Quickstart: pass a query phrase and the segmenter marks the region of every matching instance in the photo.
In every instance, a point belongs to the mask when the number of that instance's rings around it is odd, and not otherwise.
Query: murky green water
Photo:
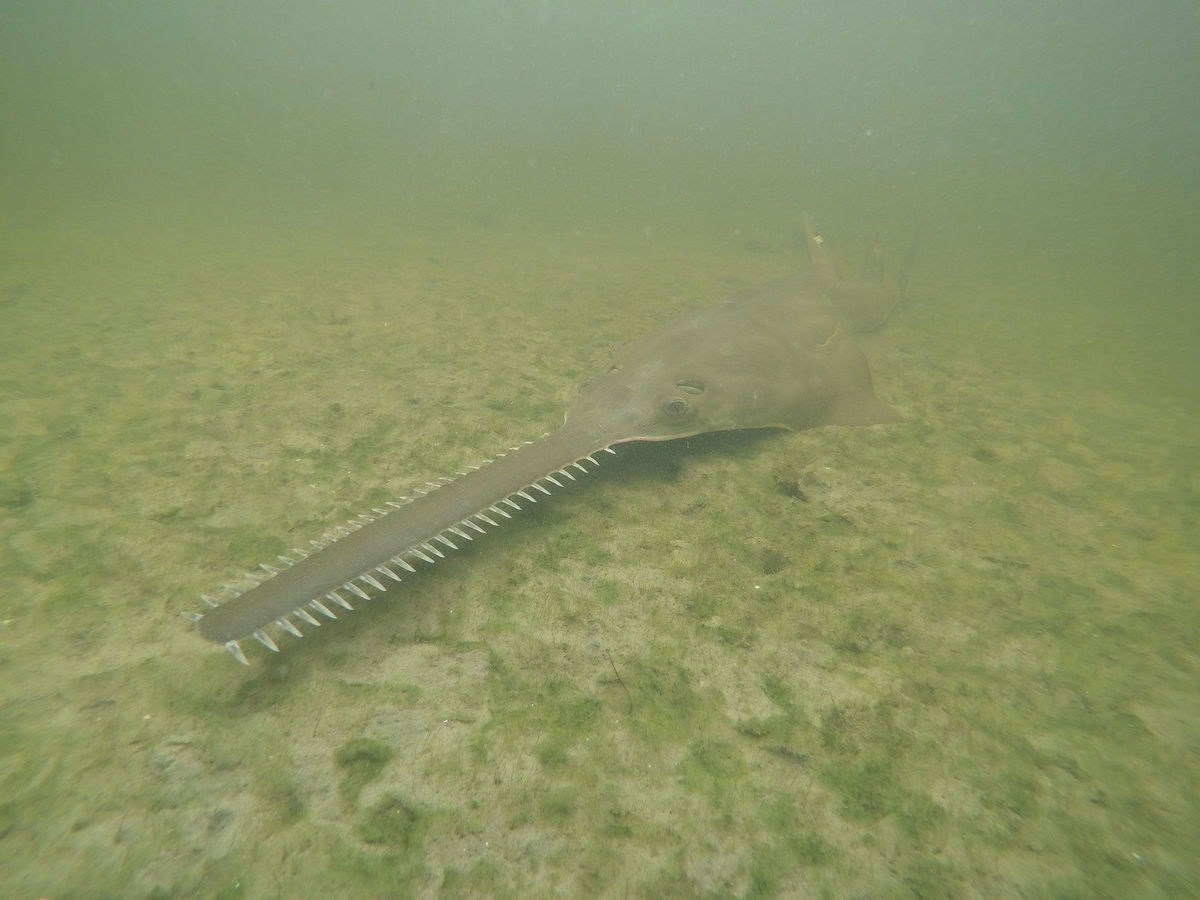
[[[66,5],[7,13],[4,205],[0,249],[0,885],[20,897],[586,896],[1185,897],[1200,874],[1197,654],[1200,585],[1195,260],[1197,177],[1177,152],[1195,132],[1180,84],[1198,65],[1176,45],[1197,20],[1166,5],[1138,20],[979,10],[847,13],[822,5],[724,8],[699,2],[668,10],[583,13],[550,4],[392,12],[374,6],[104,10]],[[717,436],[623,451],[589,477],[462,552],[274,655],[250,641],[245,669],[179,617],[222,583],[353,515],[556,427],[577,386],[619,345],[679,312],[807,266],[797,242],[800,206],[814,208],[850,269],[875,229],[892,249],[926,229],[907,299],[883,330],[862,340],[881,396],[904,414],[898,425]]]

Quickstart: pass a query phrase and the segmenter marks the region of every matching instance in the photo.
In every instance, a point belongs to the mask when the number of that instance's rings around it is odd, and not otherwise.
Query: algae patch
[[[359,738],[350,741],[340,747],[335,754],[335,763],[345,772],[339,788],[344,802],[349,808],[355,805],[362,790],[365,786],[379,779],[385,767],[394,755],[394,750],[381,742],[365,738]]]

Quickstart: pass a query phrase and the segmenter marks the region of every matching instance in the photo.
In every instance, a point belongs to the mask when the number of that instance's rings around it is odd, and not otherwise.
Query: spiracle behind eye
[[[664,403],[664,409],[669,416],[676,417],[681,417],[687,412],[688,406],[687,402],[681,398],[674,398]]]

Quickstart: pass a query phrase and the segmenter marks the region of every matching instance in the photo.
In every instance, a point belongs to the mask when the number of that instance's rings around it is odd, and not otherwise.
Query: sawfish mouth
[[[223,585],[223,598],[201,595],[207,611],[187,614],[205,639],[224,645],[239,663],[250,664],[239,641],[251,636],[270,651],[280,650],[275,635],[304,636],[300,626],[315,627],[355,609],[354,603],[384,591],[493,530],[527,506],[595,470],[603,454],[613,454],[615,445],[638,440],[669,440],[664,437],[599,439],[594,432],[568,426],[516,447],[490,460],[364,513],[325,533],[321,538],[246,573],[240,583]]]

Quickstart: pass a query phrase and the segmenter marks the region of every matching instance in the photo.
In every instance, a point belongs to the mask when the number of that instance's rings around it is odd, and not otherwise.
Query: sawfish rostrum
[[[592,377],[581,388],[560,429],[508,451],[479,466],[370,511],[246,575],[243,585],[226,585],[224,598],[204,597],[206,612],[189,614],[205,638],[224,645],[240,663],[248,663],[239,641],[250,636],[274,652],[279,631],[299,638],[302,626],[316,626],[354,608],[352,603],[392,587],[410,573],[494,529],[520,509],[595,468],[600,456],[629,441],[662,441],[722,430],[775,427],[797,430],[824,425],[863,425],[893,421],[897,414],[874,395],[868,362],[848,333],[851,327],[873,327],[885,320],[901,290],[880,278],[859,284],[838,279],[828,248],[806,217],[806,231],[813,273],[752,291],[715,306],[681,316],[618,352],[605,370]]]

